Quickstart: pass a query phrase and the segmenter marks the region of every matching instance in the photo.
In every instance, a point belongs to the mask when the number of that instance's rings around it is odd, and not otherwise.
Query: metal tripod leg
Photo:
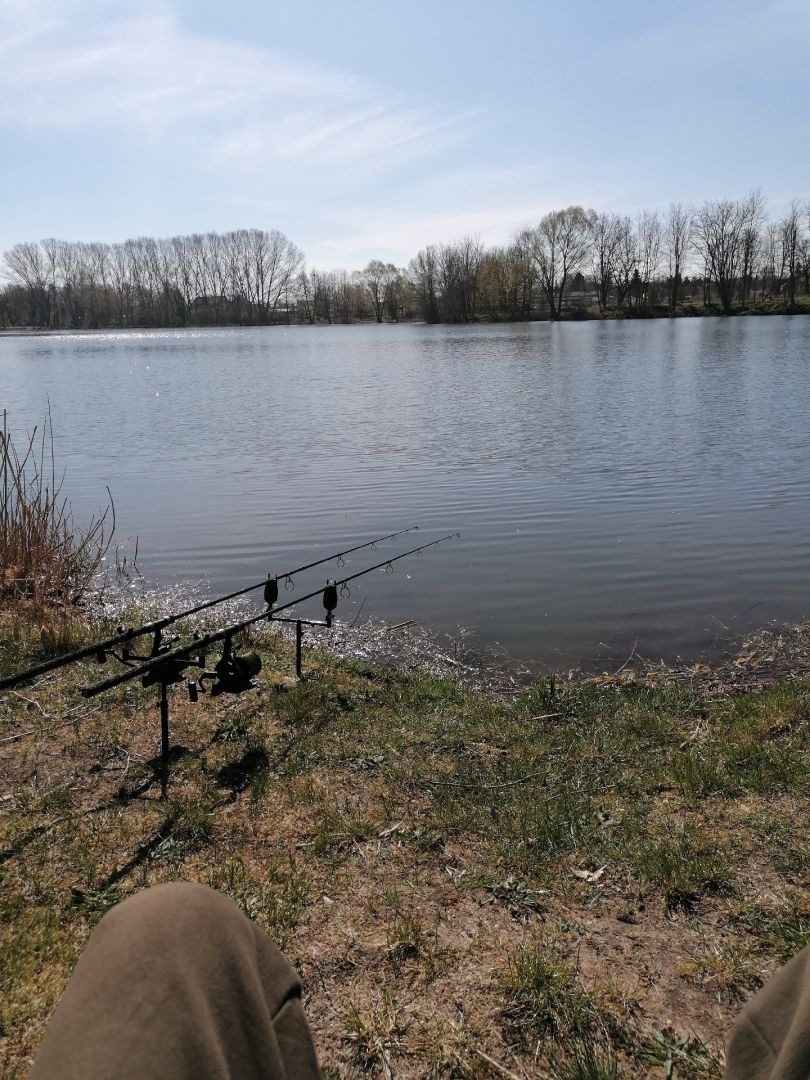
[[[302,622],[299,619],[296,623],[296,675],[299,680],[302,679],[302,650],[303,628]]]
[[[160,694],[161,734],[161,798],[165,801],[167,797],[169,762],[169,713],[168,686],[162,682]]]

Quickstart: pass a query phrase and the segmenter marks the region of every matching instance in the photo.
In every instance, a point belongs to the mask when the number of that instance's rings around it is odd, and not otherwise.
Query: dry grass
[[[110,545],[115,525],[114,506],[108,489],[109,505],[81,530],[74,522],[68,500],[62,494],[64,477],[57,473],[54,450],[54,436],[50,410],[41,429],[36,428],[25,436],[19,450],[7,426],[7,416],[4,409],[0,434],[0,607],[12,612],[17,625],[46,624],[53,627],[60,621],[70,621],[72,609],[83,599]]]
[[[225,892],[281,943],[304,979],[307,1006],[327,1076],[615,1078],[719,1076],[727,1027],[747,996],[810,937],[806,892],[810,843],[804,824],[809,810],[810,684],[798,678],[732,697],[686,685],[537,684],[524,694],[494,699],[457,681],[307,653],[304,683],[280,689],[293,666],[289,645],[271,636],[257,642],[266,664],[257,691],[189,705],[179,687],[172,692],[173,765],[169,804],[160,802],[156,760],[160,732],[154,692],[134,683],[82,704],[76,688],[99,674],[89,663],[0,700],[0,1073],[23,1077],[49,1016],[88,935],[105,910],[136,889],[174,877],[202,881]]]

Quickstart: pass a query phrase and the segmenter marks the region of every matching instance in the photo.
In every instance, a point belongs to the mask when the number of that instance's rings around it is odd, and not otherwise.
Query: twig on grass
[[[620,674],[630,663],[636,654],[636,651],[638,643],[638,638],[636,638],[630,654],[623,664],[614,672],[614,676]]]
[[[351,623],[349,624],[351,629],[354,627],[361,613],[367,599],[365,595]]]

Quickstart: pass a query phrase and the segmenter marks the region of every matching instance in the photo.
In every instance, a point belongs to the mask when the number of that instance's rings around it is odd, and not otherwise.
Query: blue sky
[[[404,266],[422,245],[477,232],[486,243],[507,242],[514,231],[555,207],[575,203],[624,212],[763,189],[771,214],[778,215],[791,198],[810,198],[810,0],[689,0],[676,4],[581,0],[577,3],[341,0],[281,4],[254,0],[0,0],[0,247],[48,236],[89,241],[242,227],[279,228],[304,250],[310,267],[356,269],[375,256]]]

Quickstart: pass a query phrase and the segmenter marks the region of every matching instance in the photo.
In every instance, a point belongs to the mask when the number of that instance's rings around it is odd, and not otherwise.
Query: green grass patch
[[[508,965],[499,977],[499,989],[504,1001],[504,1016],[524,1037],[528,1034],[562,1041],[590,1036],[600,1024],[599,1012],[592,998],[582,987],[576,972],[555,956],[553,944],[541,941],[518,949],[509,959]]]
[[[630,857],[636,869],[645,880],[662,892],[669,907],[689,906],[706,894],[728,896],[734,892],[730,864],[725,854],[698,829],[685,825],[670,826],[660,838],[650,839],[640,835],[630,850]]]

